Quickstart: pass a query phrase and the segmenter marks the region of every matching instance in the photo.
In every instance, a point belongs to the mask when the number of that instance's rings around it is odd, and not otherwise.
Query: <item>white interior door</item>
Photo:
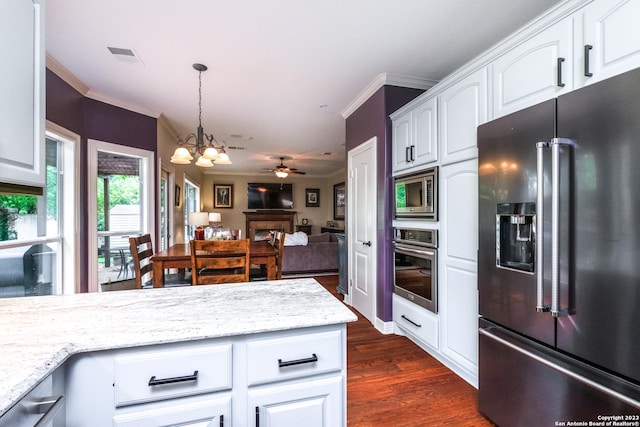
[[[349,177],[347,190],[348,208],[348,247],[349,261],[348,266],[351,303],[353,307],[371,322],[375,324],[376,310],[376,259],[375,255],[376,241],[376,185],[375,181],[376,173],[376,154],[375,150],[377,138],[375,137],[348,152],[348,169]]]

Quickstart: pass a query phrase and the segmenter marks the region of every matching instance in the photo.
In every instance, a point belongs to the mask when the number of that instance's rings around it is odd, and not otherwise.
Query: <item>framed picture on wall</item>
[[[214,208],[233,208],[233,184],[214,184]]]
[[[334,184],[334,220],[345,220],[345,208],[346,210],[345,201],[346,203],[345,195],[345,183]]]
[[[311,188],[311,189],[307,188],[309,189],[306,189],[306,207],[318,207],[320,206],[319,201],[319,194],[320,190]]]

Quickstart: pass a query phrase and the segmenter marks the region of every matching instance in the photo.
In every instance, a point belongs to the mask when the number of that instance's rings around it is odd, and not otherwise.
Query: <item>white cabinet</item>
[[[55,373],[42,380],[37,386],[0,418],[0,427],[32,427],[37,425],[43,427],[61,427],[66,425],[64,421],[64,400],[63,395],[59,394],[59,388],[56,384],[59,376]]]
[[[491,64],[493,93],[492,98],[493,118],[500,117],[565,93],[573,89],[573,19],[569,17],[560,21],[517,46],[506,52]]]
[[[406,334],[436,350],[439,350],[439,321],[437,315],[395,294],[393,296],[393,317],[394,325],[400,329],[401,334]]]
[[[584,85],[596,82],[633,69],[640,66],[640,32],[637,27],[640,10],[640,0],[597,0],[587,5],[582,11],[581,32],[576,35],[576,85]]]
[[[399,115],[392,114],[393,126],[393,153],[392,158],[393,172],[398,172],[437,161],[437,118],[436,97],[422,98],[411,104],[413,106],[409,110]]]
[[[89,425],[93,427],[110,426],[129,427],[167,425],[193,426],[232,425],[244,426],[253,425],[259,416],[261,426],[279,426],[300,425],[300,420],[305,420],[305,425],[346,426],[346,328],[344,324],[334,325],[153,346],[95,352],[77,355],[66,363],[66,427],[80,427]]]
[[[44,0],[3,0],[0,4],[0,49],[5,59],[0,71],[0,139],[0,182],[40,187],[45,185],[45,158],[44,127],[45,107],[44,103],[45,85]]]
[[[440,181],[442,216],[440,246],[439,250],[440,274],[439,300],[441,327],[441,354],[454,363],[452,369],[472,384],[477,385],[477,322],[478,310],[477,277],[478,194],[477,189],[478,176],[477,159],[454,164],[440,168]]]
[[[446,164],[477,157],[477,126],[487,121],[487,69],[483,67],[444,90],[439,96],[439,111],[440,115],[439,132],[442,149],[441,164]]]
[[[273,386],[253,389],[249,390],[247,426],[298,427],[302,425],[308,427],[318,427],[346,425],[344,420],[346,416],[342,402],[343,390],[345,386],[344,377],[338,376],[302,382],[294,382]]]
[[[182,427],[202,427],[231,425],[231,397],[227,396],[208,396],[186,399],[181,399],[167,403],[158,403],[133,407],[128,411],[121,411],[113,417],[113,427],[153,427],[171,425],[178,425]]]

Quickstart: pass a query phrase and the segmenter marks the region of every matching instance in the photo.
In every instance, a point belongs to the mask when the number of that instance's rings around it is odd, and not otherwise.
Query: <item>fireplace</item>
[[[270,210],[264,211],[247,211],[243,212],[246,217],[246,224],[247,236],[251,241],[258,240],[263,240],[267,238],[268,233],[272,230],[283,231],[287,233],[292,233],[294,228],[294,223],[295,211]]]

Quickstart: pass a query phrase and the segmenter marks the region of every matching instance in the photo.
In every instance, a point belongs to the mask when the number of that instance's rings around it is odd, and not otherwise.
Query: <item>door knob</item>
[[[362,242],[362,244],[366,246],[371,247],[371,241],[366,241],[368,242]]]

